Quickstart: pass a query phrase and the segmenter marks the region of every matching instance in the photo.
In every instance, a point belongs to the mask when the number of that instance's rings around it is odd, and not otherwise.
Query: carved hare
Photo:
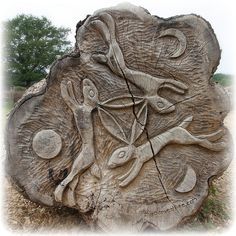
[[[192,120],[192,116],[185,119],[180,125],[169,130],[151,139],[147,142],[139,147],[135,147],[134,145],[129,145],[118,149],[114,151],[108,162],[108,166],[111,168],[115,168],[119,166],[123,165],[131,159],[135,159],[135,160],[130,170],[125,174],[118,179],[123,180],[120,184],[122,187],[127,185],[133,180],[134,180],[140,171],[144,163],[148,161],[152,158],[164,147],[168,144],[173,143],[181,144],[186,145],[196,144],[206,148],[214,151],[218,151],[222,150],[225,146],[224,142],[213,143],[210,141],[214,141],[218,139],[223,135],[223,131],[218,131],[208,135],[193,136],[186,129]]]
[[[65,84],[63,81],[61,84],[61,93],[64,100],[68,106],[73,112],[76,124],[81,137],[82,143],[82,150],[76,158],[72,166],[71,171],[67,177],[58,185],[54,193],[56,201],[63,202],[63,194],[68,185],[70,184],[70,188],[68,190],[68,201],[71,206],[75,205],[74,190],[77,185],[79,176],[81,174],[93,164],[95,159],[93,139],[93,127],[92,116],[91,111],[97,106],[98,100],[98,93],[97,89],[93,83],[88,79],[84,79],[82,83],[84,100],[82,104],[78,103],[75,97],[73,90],[73,86],[71,81],[69,81]]]
[[[106,55],[100,54],[96,54],[92,56],[98,62],[107,64],[110,69],[116,74],[122,77],[135,85],[144,91],[149,104],[153,107],[153,109],[160,113],[169,113],[175,110],[175,106],[170,102],[166,99],[158,95],[158,90],[161,88],[168,88],[175,92],[180,94],[184,94],[188,87],[181,82],[173,79],[168,79],[159,77],[155,77],[140,71],[132,70],[127,67],[124,59],[123,54],[116,40],[115,33],[115,24],[113,18],[107,13],[103,13],[99,15],[99,20],[95,20],[91,22],[95,28],[99,30],[109,47],[109,51]],[[171,33],[169,29],[167,32],[159,36],[162,37]],[[173,32],[176,34],[177,29]],[[126,81],[128,86],[128,82]]]

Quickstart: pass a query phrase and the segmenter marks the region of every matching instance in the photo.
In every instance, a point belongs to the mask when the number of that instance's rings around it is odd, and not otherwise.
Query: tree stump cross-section
[[[32,201],[51,206],[66,206],[77,209],[92,227],[108,232],[125,229],[132,231],[143,231],[147,229],[165,230],[173,228],[196,213],[207,196],[211,178],[221,175],[231,162],[230,137],[229,132],[223,125],[223,121],[229,110],[229,104],[227,96],[223,89],[210,80],[219,63],[220,57],[219,45],[213,30],[208,22],[199,16],[193,14],[173,17],[165,19],[150,15],[147,10],[131,5],[120,6],[99,10],[77,25],[76,44],[73,52],[55,61],[46,80],[29,89],[10,114],[7,129],[7,157],[6,168],[8,176],[24,193]]]

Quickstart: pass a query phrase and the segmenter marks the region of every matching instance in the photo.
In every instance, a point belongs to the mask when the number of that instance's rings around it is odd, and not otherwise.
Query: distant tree
[[[71,29],[65,28],[58,28],[52,25],[52,24],[47,18],[43,17],[38,18],[31,15],[26,15],[22,14],[4,23],[4,33],[5,37],[4,52],[6,75],[6,85],[23,86],[28,87],[35,82],[44,78],[47,73],[50,64],[59,56],[65,53],[70,47],[70,43],[66,38]]]

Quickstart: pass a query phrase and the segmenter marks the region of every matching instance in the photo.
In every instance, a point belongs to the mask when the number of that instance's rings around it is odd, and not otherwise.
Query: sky
[[[215,32],[221,47],[222,53],[220,65],[216,71],[220,73],[236,74],[236,69],[234,68],[236,51],[235,52],[236,47],[234,46],[235,38],[236,26],[234,22],[236,22],[235,16],[234,0],[129,0],[130,3],[141,6],[147,9],[151,14],[166,18],[171,16],[194,13],[200,15],[210,22]],[[31,14],[35,16],[45,16],[56,26],[62,26],[71,29],[71,33],[69,36],[69,40],[74,44],[75,40],[74,39],[76,25],[79,20],[83,20],[86,16],[101,8],[113,6],[125,1],[122,0],[41,0],[37,1],[29,0],[6,0],[8,1],[2,1],[0,16],[0,22],[13,18],[18,14]]]

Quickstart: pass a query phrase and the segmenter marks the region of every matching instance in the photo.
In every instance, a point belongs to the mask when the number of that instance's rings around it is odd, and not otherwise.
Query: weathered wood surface
[[[169,229],[195,214],[208,194],[209,183],[213,177],[221,175],[231,161],[230,138],[228,131],[222,123],[230,107],[224,90],[209,80],[216,69],[220,59],[220,50],[215,34],[207,21],[197,15],[186,15],[163,19],[149,14],[146,10],[135,6],[121,7],[99,10],[77,25],[76,44],[74,52],[56,61],[52,66],[47,79],[32,87],[11,112],[7,129],[7,173],[18,187],[33,201],[51,206],[64,205],[78,209],[89,223],[99,229],[106,231],[126,229],[140,231],[150,228],[161,230]]]

